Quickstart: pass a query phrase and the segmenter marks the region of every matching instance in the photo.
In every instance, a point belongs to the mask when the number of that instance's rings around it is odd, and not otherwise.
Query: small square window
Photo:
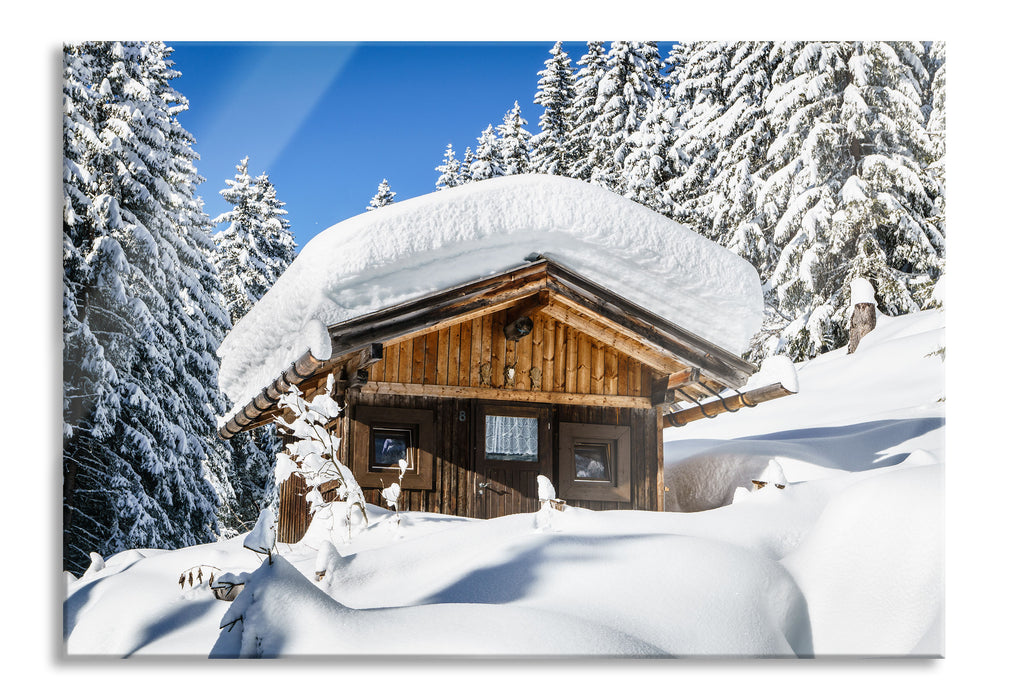
[[[610,483],[612,479],[611,473],[612,463],[612,443],[586,442],[576,441],[574,445],[575,480],[579,481],[600,482]]]
[[[372,445],[372,453],[369,465],[369,470],[387,470],[392,469],[399,470],[399,460],[408,460],[410,448],[414,445],[413,434],[411,430],[404,428],[376,427],[371,429]]]
[[[631,502],[630,477],[630,430],[628,426],[561,422],[559,426],[558,444],[559,464],[558,496],[567,500],[622,502]]]
[[[350,465],[360,486],[367,488],[384,488],[399,479],[399,459],[406,459],[408,467],[402,482],[403,489],[428,490],[433,488],[433,479],[435,427],[434,413],[430,410],[357,405],[353,407],[351,434],[352,446],[349,452]]]

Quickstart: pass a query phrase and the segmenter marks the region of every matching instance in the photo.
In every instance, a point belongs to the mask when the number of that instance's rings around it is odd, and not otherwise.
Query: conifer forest
[[[533,127],[512,95],[502,95],[503,116],[489,114],[487,127],[431,154],[431,191],[513,174],[540,173],[580,179],[618,193],[696,231],[747,260],[759,273],[764,295],[764,323],[745,356],[753,362],[782,353],[799,362],[848,344],[849,282],[858,277],[872,282],[880,311],[894,317],[934,306],[933,290],[945,270],[945,46],[942,42],[711,41],[679,43],[663,56],[655,42],[557,42],[529,81],[543,115]],[[217,437],[217,419],[232,409],[218,384],[218,345],[294,260],[296,248],[282,194],[255,166],[256,154],[241,161],[219,190],[231,209],[207,213],[195,190],[201,180],[195,141],[177,120],[189,103],[172,85],[180,74],[165,43],[101,41],[63,46],[63,567],[78,576],[88,567],[90,553],[139,548],[179,548],[245,532],[276,498],[274,471],[279,439],[271,426],[224,441]],[[360,211],[395,205],[395,194],[385,180]]]

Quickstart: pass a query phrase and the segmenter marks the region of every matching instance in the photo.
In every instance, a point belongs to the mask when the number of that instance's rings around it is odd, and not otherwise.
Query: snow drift
[[[696,512],[591,511],[571,508],[482,520],[368,507],[368,526],[349,541],[332,541],[323,523],[295,545],[279,545],[270,567],[264,556],[243,547],[244,537],[173,551],[126,551],[95,561],[78,581],[68,577],[63,636],[69,654],[237,656],[343,655],[644,656],[940,656],[944,645],[943,469],[944,443],[943,361],[935,351],[944,344],[944,313],[932,311],[899,318],[883,317],[852,356],[840,349],[798,366],[801,394],[666,432],[667,485],[697,484],[681,493],[682,501],[708,499],[707,509]],[[216,599],[206,577],[190,582],[179,576],[195,567],[245,585],[232,602]],[[764,477],[785,487],[745,488],[755,477]]]
[[[235,327],[220,346],[220,385],[234,403],[241,406],[306,350],[325,360],[330,350],[323,327],[518,266],[532,255],[542,254],[602,284],[631,301],[736,354],[742,353],[760,324],[763,304],[757,272],[743,259],[669,219],[623,197],[581,181],[546,175],[524,175],[496,178],[436,192],[374,210],[339,223],[314,237],[274,286]]]

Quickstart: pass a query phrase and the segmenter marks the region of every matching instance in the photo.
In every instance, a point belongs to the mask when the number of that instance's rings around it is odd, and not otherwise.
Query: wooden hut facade
[[[277,401],[294,383],[309,396],[325,389],[331,373],[337,377],[333,393],[345,410],[330,428],[341,438],[339,460],[351,467],[369,502],[380,504],[380,489],[398,480],[398,459],[407,459],[400,509],[486,518],[538,509],[537,475],[550,477],[559,498],[572,505],[595,509],[664,510],[666,488],[663,482],[663,429],[791,393],[779,384],[725,398],[724,389],[740,389],[756,369],[753,365],[609,290],[602,281],[590,280],[544,256],[507,270],[329,326],[331,359],[319,360],[307,351],[220,428],[223,439],[271,421],[278,415]],[[305,482],[295,474],[281,485],[278,540],[291,543],[302,538],[309,522]]]

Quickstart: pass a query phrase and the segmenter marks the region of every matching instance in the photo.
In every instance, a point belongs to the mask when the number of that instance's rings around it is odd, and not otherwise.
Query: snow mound
[[[851,304],[868,303],[875,305],[875,291],[872,285],[868,280],[861,278],[855,278],[850,282],[851,296]]]
[[[484,654],[529,656],[546,654],[659,655],[661,650],[619,631],[560,613],[483,604],[447,604],[364,610],[349,609],[325,594],[280,555],[272,565],[262,564],[221,620],[222,632],[209,655],[213,658],[273,658],[283,656],[329,654],[362,655],[435,655]],[[452,634],[442,636],[431,631],[446,627]]]
[[[544,255],[603,285],[631,301],[733,353],[741,354],[760,325],[763,305],[758,275],[748,262],[694,232],[626,198],[581,181],[546,175],[522,175],[490,179],[429,194],[359,215],[327,229],[312,239],[274,286],[234,328],[219,348],[221,388],[241,407],[307,349],[330,351],[318,334],[320,325],[327,326],[485,276],[514,268],[533,255]]]
[[[902,465],[854,483],[832,500],[799,548],[782,560],[805,593],[817,655],[901,655],[910,653],[929,656],[942,654],[941,639],[932,639],[933,630],[943,622],[943,498],[941,465],[906,466]]]

